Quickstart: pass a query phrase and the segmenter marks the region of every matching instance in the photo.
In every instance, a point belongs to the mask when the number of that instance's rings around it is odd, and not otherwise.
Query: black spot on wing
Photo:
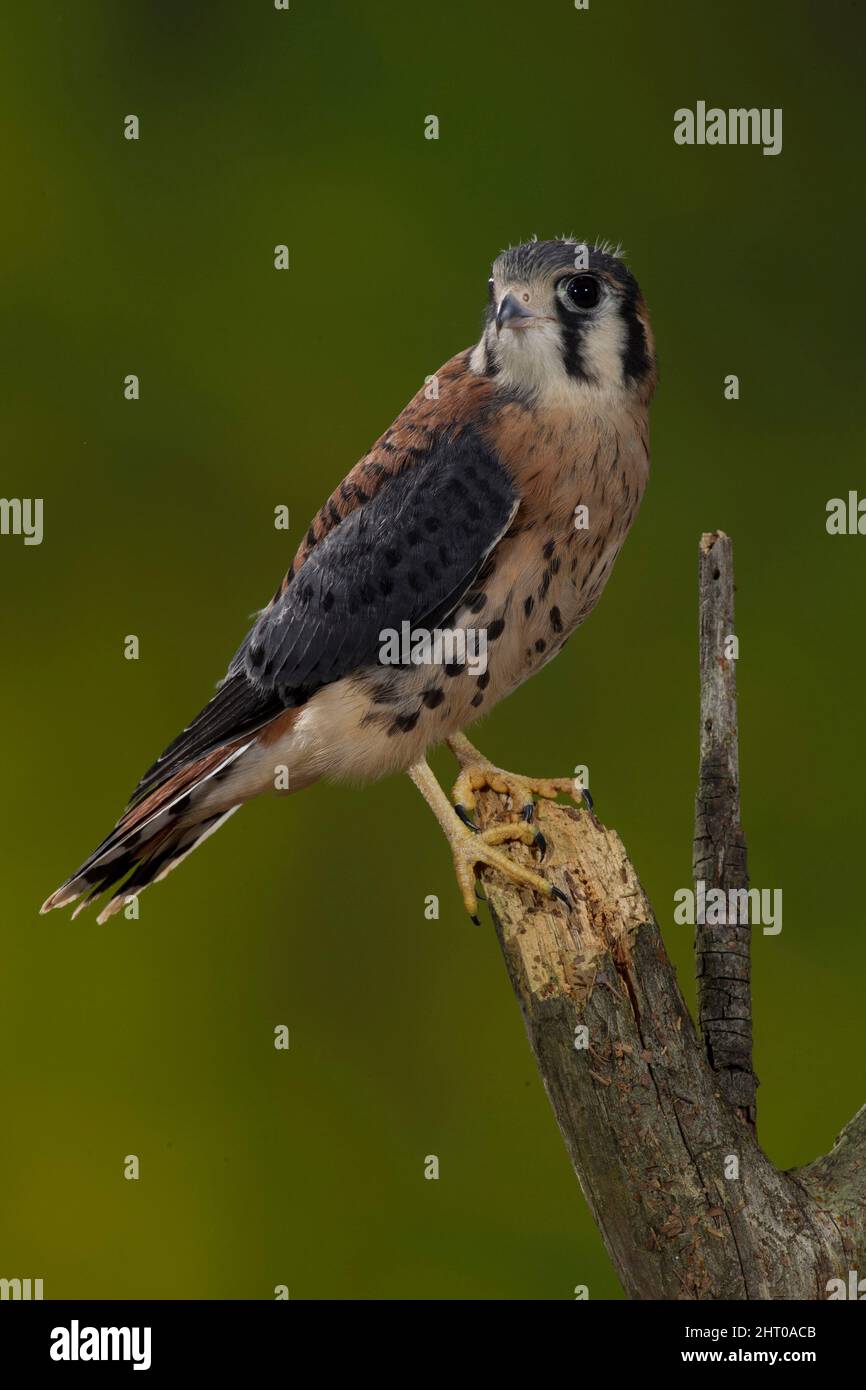
[[[296,574],[295,584],[258,622],[232,663],[288,704],[358,669],[377,663],[385,629],[399,632],[402,622],[429,629],[445,625],[482,571],[488,554],[507,528],[518,498],[503,467],[475,433],[466,429],[457,439],[439,438],[422,461],[385,481],[377,494],[362,508],[351,513],[314,548]]]
[[[137,800],[194,759],[259,729],[285,709],[303,704],[318,689],[378,660],[383,628],[399,629],[403,620],[428,628],[444,625],[474,582],[483,583],[486,558],[509,524],[517,499],[511,481],[499,462],[474,432],[465,429],[457,438],[431,433],[429,451],[416,464],[384,479],[376,495],[348,515],[318,542],[285,589],[281,588],[243,641],[214,697],[143,776],[132,796]]]

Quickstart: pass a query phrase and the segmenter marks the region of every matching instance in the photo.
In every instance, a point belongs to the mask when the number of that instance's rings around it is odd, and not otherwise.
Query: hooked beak
[[[502,327],[520,327],[524,321],[537,317],[532,312],[519,303],[515,295],[509,292],[503,298],[498,307],[495,318],[497,334],[501,333]]]

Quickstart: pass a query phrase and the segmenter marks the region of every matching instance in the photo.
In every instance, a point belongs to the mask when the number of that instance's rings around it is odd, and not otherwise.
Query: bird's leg
[[[511,840],[519,840],[528,845],[535,843],[535,833],[526,823],[517,823],[495,826],[480,833],[461,822],[425,759],[408,768],[409,775],[431,808],[447,838],[453,855],[457,879],[466,909],[473,921],[479,921],[475,915],[475,867],[480,864],[495,869],[517,884],[530,887],[546,898],[557,898],[569,905],[563,893],[542,876],[516,862],[495,846]]]
[[[475,748],[463,734],[457,734],[445,740],[459,762],[461,770],[452,792],[456,812],[465,823],[472,826],[471,814],[476,808],[475,791],[485,788],[509,797],[515,810],[519,807],[522,820],[528,824],[533,821],[535,812],[534,796],[552,799],[562,793],[570,795],[575,801],[583,800],[591,810],[593,804],[588,791],[577,787],[574,780],[569,778],[532,778],[506,771],[496,766]],[[532,840],[543,856],[546,847],[543,836],[537,831]]]

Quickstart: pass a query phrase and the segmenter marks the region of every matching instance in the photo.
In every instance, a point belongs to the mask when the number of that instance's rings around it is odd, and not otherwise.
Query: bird
[[[597,603],[642,500],[649,473],[649,408],[657,380],[655,343],[644,297],[619,248],[565,237],[510,246],[492,261],[480,339],[447,361],[422,387],[323,504],[299,545],[289,570],[237,649],[213,697],[141,777],[123,814],[105,839],[41,907],[43,912],[77,903],[73,916],[109,891],[97,920],[103,922],[151,883],[161,880],[251,798],[276,788],[293,794],[320,780],[359,783],[406,771],[433,811],[450,845],[463,903],[474,921],[478,869],[493,870],[544,898],[566,898],[542,873],[544,842],[533,822],[536,799],[575,791],[571,778],[533,778],[501,769],[471,745],[464,731],[553,658]],[[484,634],[485,660],[472,663],[466,647],[429,644],[424,660],[383,660],[383,635],[406,625],[412,633]],[[483,787],[501,794],[517,815],[482,832],[471,818]],[[456,757],[460,771],[450,799],[429,767],[428,752],[444,742]],[[529,867],[504,848],[512,840],[533,847]]]

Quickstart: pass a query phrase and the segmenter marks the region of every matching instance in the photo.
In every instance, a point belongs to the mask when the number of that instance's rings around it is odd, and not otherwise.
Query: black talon
[[[524,805],[522,809],[522,817],[525,822],[530,823],[534,820],[535,808],[534,802],[529,802]]]
[[[462,804],[455,804],[454,809],[460,820],[469,828],[476,833],[480,833],[479,828],[473,821]]]
[[[583,787],[582,792],[583,797],[590,812],[594,811],[594,801],[588,789]]]
[[[539,860],[543,860],[547,851],[547,842],[540,830],[536,830],[533,845],[539,852]]]
[[[557,887],[552,887],[551,892],[553,897],[559,899],[570,911],[572,904],[566,896]]]
[[[475,886],[475,893],[478,900],[482,902],[487,902],[487,896],[485,891],[483,893],[480,882],[476,879]]]
[[[470,919],[472,923],[478,926],[481,926],[480,920],[476,915],[470,915]]]

